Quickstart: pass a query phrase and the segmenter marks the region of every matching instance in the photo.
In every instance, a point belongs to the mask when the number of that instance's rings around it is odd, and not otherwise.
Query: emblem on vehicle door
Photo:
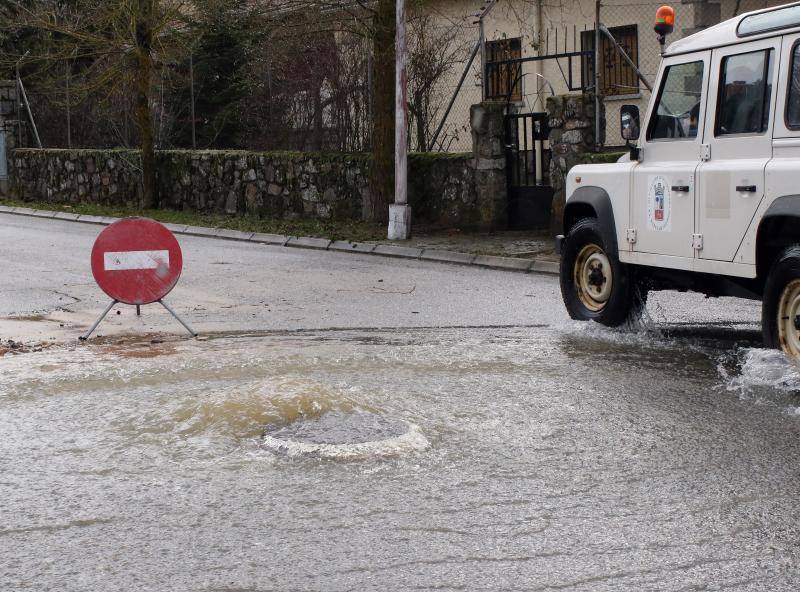
[[[649,179],[648,202],[648,230],[663,231],[669,232],[671,229],[671,189],[666,179],[661,176],[654,176]]]

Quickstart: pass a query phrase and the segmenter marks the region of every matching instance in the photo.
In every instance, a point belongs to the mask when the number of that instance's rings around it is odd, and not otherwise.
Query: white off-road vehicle
[[[576,166],[568,175],[563,234],[557,240],[561,254],[561,289],[566,308],[573,319],[592,320],[611,326],[621,325],[640,310],[649,290],[693,290],[712,296],[733,296],[762,300],[763,333],[766,344],[800,358],[800,3],[745,14],[670,44],[663,57],[648,110],[640,124],[638,107],[626,106],[621,109],[622,138],[637,142],[627,155],[614,164]]]

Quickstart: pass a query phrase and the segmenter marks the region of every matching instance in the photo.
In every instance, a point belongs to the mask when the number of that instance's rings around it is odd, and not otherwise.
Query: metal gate
[[[550,132],[546,113],[507,114],[505,119],[508,207],[509,228],[516,230],[540,229],[549,227],[553,190],[549,183],[548,174],[550,158],[550,151],[546,144]]]

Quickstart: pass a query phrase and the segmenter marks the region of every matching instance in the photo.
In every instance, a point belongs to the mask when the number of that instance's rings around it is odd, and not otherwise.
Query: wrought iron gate
[[[549,227],[553,190],[549,183],[548,174],[550,158],[550,149],[545,147],[550,132],[546,113],[507,114],[505,119],[508,207],[509,228],[517,230],[539,229]]]

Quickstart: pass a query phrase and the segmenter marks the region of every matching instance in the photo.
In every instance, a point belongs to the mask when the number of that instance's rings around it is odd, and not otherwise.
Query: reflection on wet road
[[[47,590],[334,590],[367,589],[672,590],[695,589],[793,590],[800,581],[799,551],[800,372],[776,353],[756,348],[758,336],[752,325],[667,325],[625,333],[582,324],[544,327],[319,331],[261,337],[59,348],[0,359],[0,588]]]

